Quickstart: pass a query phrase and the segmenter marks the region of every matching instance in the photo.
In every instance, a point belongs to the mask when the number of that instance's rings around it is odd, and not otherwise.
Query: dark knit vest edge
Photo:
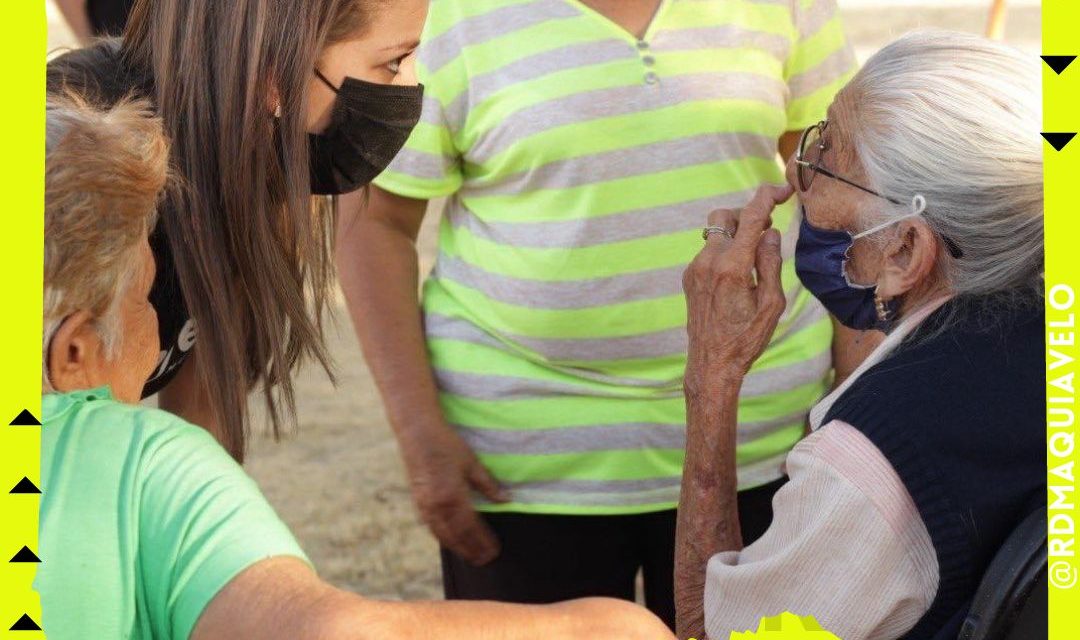
[[[889,408],[877,404],[874,398],[858,397],[844,403],[843,407],[831,409],[822,424],[840,420],[854,426],[871,440],[893,465],[909,494],[916,498],[919,513],[930,535],[939,565],[939,581],[937,591],[929,609],[903,638],[920,639],[933,637],[933,633],[947,624],[957,609],[962,608],[979,577],[971,575],[969,568],[973,565],[969,535],[965,529],[958,507],[942,489],[944,481],[940,472],[927,463],[909,443],[902,432],[888,429],[889,417],[881,414]]]
[[[1027,354],[1033,363],[1037,360],[1040,373],[1029,380],[1032,385],[1043,369],[1043,300],[1033,299],[1002,314],[992,298],[953,299],[928,317],[893,353],[863,373],[826,413],[822,426],[836,419],[846,422],[864,434],[891,464],[914,501],[931,539],[939,565],[939,586],[929,608],[902,640],[937,640],[958,629],[982,578],[976,557],[979,552],[975,519],[956,501],[945,476],[950,471],[918,442],[906,428],[900,396],[918,399],[922,385],[933,383],[905,366],[921,363],[935,367],[929,377],[943,374],[954,380],[968,373],[965,350],[973,348],[992,355],[1017,351]],[[1008,366],[978,371],[984,380],[1013,382],[1015,377]],[[1001,322],[988,330],[981,327],[981,318],[996,316]],[[1023,390],[1045,397],[1041,385]],[[974,425],[948,424],[949,429],[971,429]],[[1038,410],[1040,422],[1045,418],[1045,399]],[[1006,348],[1001,341],[1007,334],[1013,342]],[[926,407],[914,407],[914,414],[919,415]],[[952,319],[951,329],[943,325]],[[1036,467],[1044,469],[1044,459]]]

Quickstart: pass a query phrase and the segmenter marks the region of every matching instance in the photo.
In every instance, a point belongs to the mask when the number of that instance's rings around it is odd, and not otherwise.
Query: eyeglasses
[[[815,176],[819,173],[867,193],[898,205],[903,203],[836,174],[821,166],[821,160],[827,148],[823,135],[824,131],[828,125],[827,119],[822,121],[807,128],[802,134],[795,160],[797,167],[797,179],[800,190],[804,192],[809,190]],[[958,259],[963,256],[963,252],[955,242],[946,236],[940,235],[948,251],[952,257]]]

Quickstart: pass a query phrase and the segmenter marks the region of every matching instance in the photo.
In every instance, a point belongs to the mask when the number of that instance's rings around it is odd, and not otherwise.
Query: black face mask
[[[422,108],[423,86],[405,86],[376,84],[352,78],[346,78],[341,87],[336,89],[317,69],[316,74],[337,96],[328,128],[322,134],[309,134],[311,182],[312,193],[318,195],[338,195],[354,191],[368,184],[386,168],[400,151],[419,120]]]

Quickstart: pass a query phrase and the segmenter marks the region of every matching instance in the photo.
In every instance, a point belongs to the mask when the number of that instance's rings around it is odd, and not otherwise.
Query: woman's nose
[[[393,85],[414,86],[418,84],[415,68],[415,63],[417,54],[415,50],[400,62],[398,73],[393,81]]]

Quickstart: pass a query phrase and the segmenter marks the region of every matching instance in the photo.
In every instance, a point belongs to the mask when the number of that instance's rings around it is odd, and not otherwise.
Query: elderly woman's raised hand
[[[771,227],[771,215],[776,205],[789,199],[794,192],[790,186],[762,186],[743,210],[717,210],[709,214],[709,225],[730,231],[733,238],[721,232],[709,234],[705,246],[684,273],[683,284],[687,296],[688,314],[689,353],[685,383],[688,394],[707,392],[716,384],[738,384],[768,343],[786,304],[781,283],[781,235]]]
[[[720,210],[710,213],[705,247],[687,268],[683,280],[688,306],[688,357],[685,381],[687,412],[687,446],[677,523],[674,584],[678,638],[703,637],[706,564],[716,552],[741,548],[736,492],[738,482],[735,458],[738,396],[745,374],[767,346],[786,304],[781,283],[781,235],[771,227],[771,215],[776,205],[792,197],[791,187],[762,187],[742,211]]]

